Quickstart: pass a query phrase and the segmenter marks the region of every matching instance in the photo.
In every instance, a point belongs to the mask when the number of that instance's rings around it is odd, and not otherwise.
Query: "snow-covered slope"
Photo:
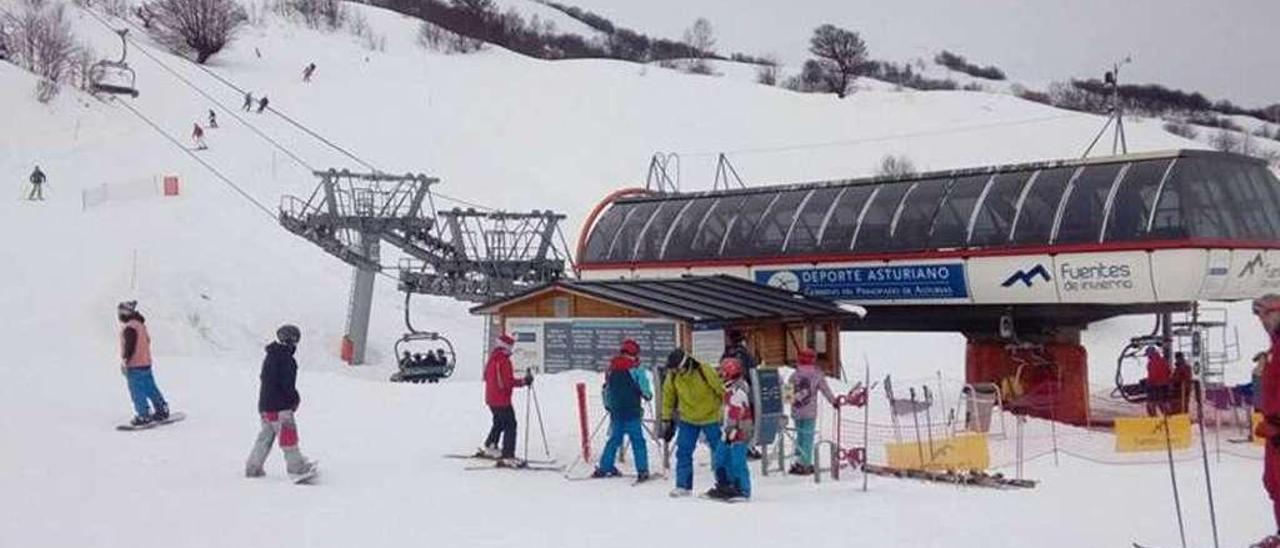
[[[828,524],[803,542],[821,544],[1019,546],[1056,527],[1068,504],[1119,485],[1125,494],[1096,501],[1095,528],[1042,541],[1048,546],[1124,544],[1132,530],[1169,543],[1160,468],[1143,468],[1112,483],[1113,469],[1037,467],[1045,487],[1025,494],[975,493],[877,480],[870,496],[843,485],[815,492],[808,483],[778,477],[762,482],[758,505],[710,508],[661,496],[667,483],[641,488],[565,483],[557,477],[462,472],[437,454],[471,448],[488,419],[478,402],[481,326],[459,303],[422,298],[417,324],[447,331],[461,350],[458,379],[431,388],[387,384],[389,346],[400,331],[400,298],[388,280],[379,280],[371,336],[374,366],[357,370],[341,367],[335,356],[349,288],[350,269],[279,228],[275,221],[124,108],[67,90],[49,106],[34,102],[32,77],[0,63],[0,101],[10,131],[0,134],[0,173],[16,187],[36,163],[49,175],[48,202],[0,201],[0,302],[10,318],[0,330],[0,346],[10,350],[0,385],[0,516],[0,537],[18,545],[253,546],[287,540],[306,546],[400,546],[437,538],[444,543],[550,546],[637,546],[686,538],[707,546],[752,545],[787,528],[775,522]],[[415,20],[353,4],[386,43],[385,51],[370,50],[355,36],[313,30],[266,17],[211,62],[210,69],[387,172],[426,172],[443,178],[442,194],[509,210],[554,209],[568,213],[571,240],[593,202],[617,187],[642,184],[647,158],[656,150],[679,152],[685,189],[710,188],[716,153],[726,152],[750,185],[870,174],[884,154],[908,154],[921,170],[1077,156],[1103,120],[992,93],[864,90],[844,100],[616,61],[539,62],[494,48],[473,56],[426,53],[414,44]],[[197,153],[270,210],[283,194],[308,194],[315,183],[307,168],[360,167],[272,114],[240,114],[241,93],[175,57],[152,51],[165,66],[133,50],[141,97],[128,103],[184,144],[193,124],[217,108],[221,126],[206,133],[210,149]],[[303,326],[303,448],[326,462],[328,480],[305,494],[274,479],[257,484],[237,478],[256,425],[253,404],[260,345],[286,320]],[[137,297],[154,333],[160,384],[191,419],[171,428],[126,437],[109,430],[129,413],[114,361],[114,302]],[[857,335],[849,340],[881,372],[929,378],[938,369],[958,374],[962,358],[959,336]],[[1231,490],[1230,539],[1241,541],[1263,531],[1251,463],[1221,466]],[[183,196],[114,202],[84,209],[80,192],[107,183],[148,180],[169,172],[182,177]],[[539,380],[553,451],[568,462],[575,450],[569,378]],[[1130,129],[1129,144],[1138,151],[1196,145],[1163,132],[1157,123],[1136,122]],[[1147,325],[1122,319],[1100,336],[1094,372],[1107,368],[1117,341]],[[93,18],[75,9],[77,33],[110,58],[116,38]],[[235,119],[233,112],[301,158],[302,166]],[[311,84],[299,79],[303,65],[319,66]],[[139,515],[156,531],[137,537]],[[209,95],[203,96],[181,82],[170,69]],[[1156,508],[1122,515],[1145,503]]]

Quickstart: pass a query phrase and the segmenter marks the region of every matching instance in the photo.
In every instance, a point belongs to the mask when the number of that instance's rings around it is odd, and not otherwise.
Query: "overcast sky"
[[[1248,108],[1280,103],[1280,0],[701,0],[561,0],[609,17],[617,24],[650,34],[678,38],[697,16],[708,17],[717,33],[719,52],[775,53],[791,66],[805,59],[808,35],[814,27],[827,22],[861,32],[874,58],[898,61],[931,56],[941,49],[953,50],[980,64],[997,64],[1014,79],[1035,85],[1075,77],[1098,77],[1115,61],[1130,55],[1134,62],[1122,69],[1122,79],[1132,83],[1159,82],[1175,88],[1201,91],[1214,100],[1226,98]]]

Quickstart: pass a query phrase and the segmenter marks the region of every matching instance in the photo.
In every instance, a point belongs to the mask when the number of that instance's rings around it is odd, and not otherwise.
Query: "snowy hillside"
[[[439,454],[471,450],[490,419],[480,403],[481,323],[459,302],[421,298],[416,325],[445,331],[460,349],[459,374],[438,387],[387,384],[391,344],[401,331],[402,298],[389,279],[379,279],[371,332],[371,367],[348,369],[337,360],[351,269],[280,228],[270,215],[283,194],[308,195],[316,183],[309,169],[363,167],[274,115],[240,112],[241,92],[139,37],[151,52],[129,52],[142,95],[126,102],[186,147],[193,124],[217,110],[220,128],[207,130],[208,151],[195,152],[268,211],[239,194],[122,105],[66,90],[48,106],[34,101],[32,76],[0,62],[0,103],[9,131],[0,132],[0,174],[16,188],[36,163],[49,175],[48,202],[0,200],[0,305],[9,312],[0,346],[10,350],[0,388],[0,505],[2,546],[404,546],[424,543],[509,546],[756,546],[765,538],[790,539],[789,523],[823,524],[798,541],[823,546],[1125,546],[1135,535],[1172,546],[1164,467],[1098,468],[1081,461],[1035,462],[1026,473],[1044,482],[1036,491],[1004,493],[955,489],[876,478],[868,494],[850,482],[819,487],[785,476],[762,480],[753,504],[721,507],[665,498],[669,480],[639,487],[565,482],[559,475],[469,471]],[[591,206],[614,188],[642,185],[648,158],[656,151],[679,153],[683,189],[710,188],[717,154],[726,153],[750,185],[870,175],[885,154],[904,154],[927,170],[1078,156],[1104,120],[998,94],[865,89],[844,100],[617,61],[537,61],[494,48],[472,55],[433,54],[415,44],[416,20],[354,4],[385,48],[342,32],[324,33],[270,16],[258,18],[228,50],[210,60],[210,70],[382,170],[440,176],[440,208],[476,203],[509,210],[555,209],[569,215],[566,234],[572,241]],[[325,481],[302,491],[282,480],[278,459],[263,482],[239,477],[257,425],[253,409],[261,347],[283,321],[302,326],[299,422],[304,452],[325,462]],[[187,422],[133,435],[110,430],[130,413],[116,362],[115,302],[137,298],[155,339],[157,380]],[[929,379],[937,370],[960,377],[964,343],[958,335],[850,335],[853,357],[865,354],[877,373]],[[1238,546],[1266,531],[1257,463],[1236,457],[1217,465],[1226,545]],[[570,375],[537,380],[552,452],[564,463],[576,454],[571,382],[594,377]],[[1118,319],[1088,333],[1094,376],[1106,382],[1120,341],[1149,327],[1146,319]],[[81,193],[104,185],[144,185],[168,173],[181,177],[181,196],[117,200],[86,208]],[[1201,146],[1166,133],[1157,121],[1135,121],[1128,131],[1132,151]],[[73,8],[76,32],[102,57],[116,56],[116,35],[85,12]],[[1206,540],[1208,523],[1197,506],[1190,533]],[[1238,307],[1250,350],[1262,339]],[[314,61],[318,68],[312,83],[301,82],[301,68]],[[1194,483],[1198,460],[1178,468]]]

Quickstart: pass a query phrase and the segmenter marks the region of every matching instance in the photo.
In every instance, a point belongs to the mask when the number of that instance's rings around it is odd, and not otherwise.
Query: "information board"
[[[753,445],[762,446],[772,444],[778,435],[784,408],[782,381],[778,370],[770,368],[757,368],[752,371],[753,406],[755,411],[756,427]]]
[[[545,372],[555,372],[573,369],[602,371],[606,369],[611,358],[617,355],[621,342],[627,338],[635,339],[641,347],[640,362],[644,366],[654,371],[664,364],[667,354],[677,346],[677,327],[675,322],[660,321],[587,319],[558,319],[544,321],[543,328],[542,366]]]

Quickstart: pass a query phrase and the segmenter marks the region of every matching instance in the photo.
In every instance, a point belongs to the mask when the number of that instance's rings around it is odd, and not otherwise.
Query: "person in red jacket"
[[[1260,395],[1260,411],[1263,417],[1254,431],[1257,436],[1266,440],[1264,447],[1264,460],[1263,485],[1273,504],[1273,511],[1278,534],[1268,536],[1253,546],[1264,548],[1280,548],[1280,295],[1268,294],[1253,301],[1253,311],[1270,337],[1271,347],[1269,358],[1262,368]]]
[[[511,466],[520,464],[515,458],[517,423],[512,403],[512,394],[515,387],[530,386],[533,382],[532,372],[527,372],[522,379],[516,379],[510,356],[515,340],[508,335],[502,334],[496,342],[486,364],[483,376],[485,387],[485,401],[492,413],[492,425],[483,447],[478,451],[477,456],[497,459],[500,465]],[[497,449],[500,436],[502,441],[501,450]]]
[[[1172,378],[1172,371],[1167,360],[1154,345],[1146,349],[1147,363],[1147,376],[1146,380],[1147,400],[1147,411],[1150,416],[1155,416],[1161,413],[1167,413],[1168,409],[1167,404],[1170,394],[1170,385]]]

